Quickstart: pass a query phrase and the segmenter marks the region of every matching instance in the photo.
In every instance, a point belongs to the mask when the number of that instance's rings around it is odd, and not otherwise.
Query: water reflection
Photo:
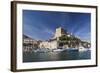
[[[86,59],[90,59],[91,57],[91,52],[92,51],[88,50],[83,52],[75,51],[67,51],[57,52],[59,51],[55,52],[45,52],[39,53],[41,52],[34,52],[36,53],[32,52],[24,52],[23,55],[23,62],[35,62],[48,61],[55,61],[68,60],[75,60]]]

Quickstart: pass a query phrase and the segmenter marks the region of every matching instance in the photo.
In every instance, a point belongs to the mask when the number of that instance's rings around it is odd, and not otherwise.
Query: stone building
[[[58,44],[57,40],[53,40],[51,41],[42,41],[40,44],[40,48],[44,48],[53,49],[57,48]]]
[[[56,49],[61,48],[59,49],[66,48],[79,48],[80,46],[86,48],[90,48],[90,43],[81,41],[81,40],[70,33],[65,31],[63,28],[59,27],[58,29],[57,27],[54,35],[54,37],[53,37],[47,41],[42,41],[39,46],[41,48],[47,48],[52,49]],[[65,36],[65,38],[64,39],[60,39],[63,38],[63,37]]]
[[[34,49],[37,49],[39,44],[39,41],[33,39],[25,35],[23,35],[23,50],[26,51],[30,51]]]
[[[70,37],[71,35],[62,28],[60,26],[58,29],[57,27],[54,35],[54,37],[53,37],[47,41],[42,41],[40,44],[40,48],[47,48],[51,49],[64,48],[64,47],[67,48],[69,46],[67,45],[63,45],[61,46],[62,41],[60,41],[60,37],[64,35],[66,35]]]
[[[65,47],[65,49],[69,48],[67,49],[72,48],[79,48],[80,46],[86,48],[90,48],[91,46],[91,44],[85,41],[80,40],[78,37],[76,37],[70,33],[64,30],[63,28],[59,27],[60,28],[56,28],[54,36],[50,39],[44,41],[40,41],[36,40],[24,35],[23,40],[23,45],[24,51],[30,51],[38,49],[50,49],[48,50],[52,49],[50,50],[55,49],[64,49]]]

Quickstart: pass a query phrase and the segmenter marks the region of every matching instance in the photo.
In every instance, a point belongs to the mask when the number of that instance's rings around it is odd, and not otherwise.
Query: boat
[[[83,47],[79,47],[79,52],[85,51],[89,50]]]
[[[53,52],[59,52],[63,51],[63,49],[54,49]]]
[[[61,52],[64,51],[62,52],[67,51],[77,51],[78,53],[78,49],[76,48],[65,48],[63,49],[54,49],[53,52]]]
[[[77,52],[78,52],[78,49],[76,48],[67,48],[69,49],[65,49],[69,52],[73,51],[74,53],[74,51]]]

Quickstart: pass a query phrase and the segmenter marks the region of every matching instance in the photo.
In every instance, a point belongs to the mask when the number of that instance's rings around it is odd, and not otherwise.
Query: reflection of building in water
[[[58,29],[57,27],[54,35],[52,38],[45,41],[38,41],[30,38],[24,35],[23,44],[24,48],[26,48],[26,50],[29,50],[41,48],[56,49],[61,48],[59,49],[66,48],[79,48],[81,46],[85,48],[90,48],[90,43],[89,43],[85,41],[80,40],[78,37],[76,37],[68,32],[66,32],[63,28],[59,27]]]

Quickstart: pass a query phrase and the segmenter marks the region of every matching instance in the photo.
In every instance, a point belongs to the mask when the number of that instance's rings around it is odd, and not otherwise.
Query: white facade
[[[47,41],[44,41],[40,43],[40,48],[44,48],[53,49],[57,48],[58,44],[58,42],[56,41],[49,41],[51,42]]]
[[[58,48],[59,44],[58,40],[59,42],[59,37],[60,37],[65,34],[67,33],[64,31],[65,30],[60,27],[58,28],[57,28],[55,33],[54,36],[51,41],[44,41],[40,43],[40,48],[45,48],[54,49]],[[57,40],[54,40],[55,39]]]

